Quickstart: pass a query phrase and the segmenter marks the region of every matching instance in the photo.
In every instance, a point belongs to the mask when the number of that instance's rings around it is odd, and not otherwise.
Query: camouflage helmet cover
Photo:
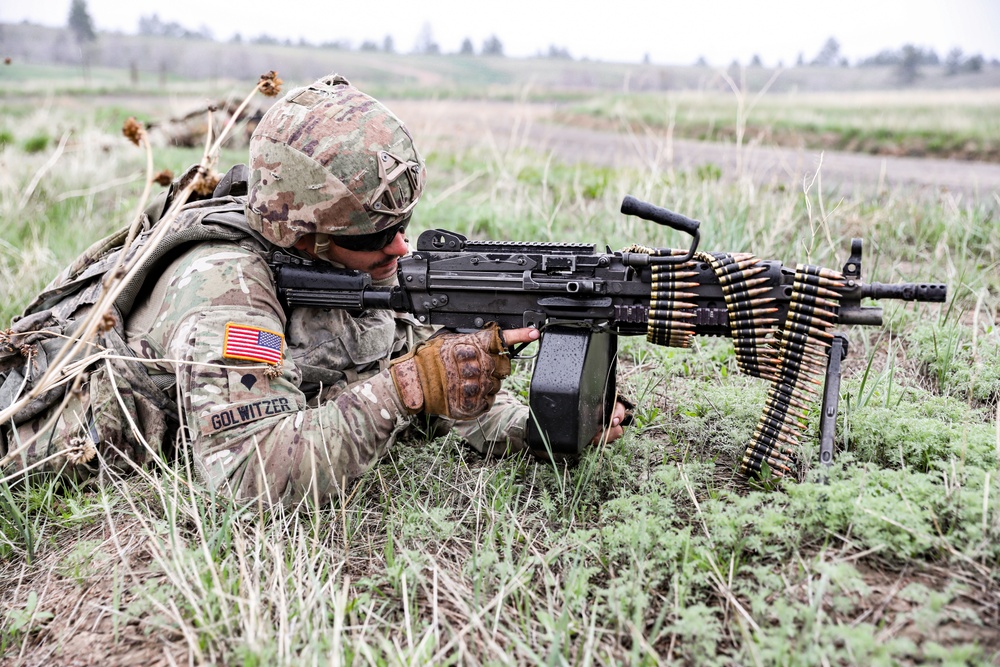
[[[292,90],[266,113],[253,133],[250,144],[250,171],[247,214],[249,225],[274,244],[289,248],[305,235],[362,235],[381,231],[408,218],[421,193],[425,177],[424,165],[406,128],[384,105],[355,88],[344,78],[333,74],[306,87]]]

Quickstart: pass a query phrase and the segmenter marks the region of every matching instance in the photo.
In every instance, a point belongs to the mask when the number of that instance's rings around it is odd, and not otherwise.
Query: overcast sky
[[[464,38],[470,38],[478,51],[486,37],[494,33],[501,41],[507,56],[529,56],[548,51],[550,45],[566,48],[573,57],[637,63],[647,54],[655,64],[690,64],[703,55],[712,65],[727,65],[735,59],[744,64],[757,53],[766,65],[793,64],[800,53],[810,60],[831,35],[840,42],[841,54],[851,61],[908,43],[933,48],[942,58],[955,46],[969,55],[979,53],[989,59],[1000,56],[1000,0],[682,0],[502,0],[486,3],[469,0],[378,0],[342,2],[335,0],[232,1],[192,0],[86,0],[97,30],[136,33],[139,17],[156,13],[163,22],[176,22],[193,31],[206,25],[220,41],[239,33],[246,39],[263,34],[315,43],[348,40],[355,48],[366,39],[382,44],[385,35],[392,35],[397,52],[411,51],[423,26],[428,24],[443,52],[456,52]],[[0,22],[28,21],[53,26],[65,26],[71,0],[0,0]]]

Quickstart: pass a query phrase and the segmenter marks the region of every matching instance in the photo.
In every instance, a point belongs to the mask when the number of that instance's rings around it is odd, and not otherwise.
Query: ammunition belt
[[[823,381],[816,379],[825,373],[832,337],[830,329],[837,323],[840,293],[829,288],[843,287],[843,276],[836,272],[815,266],[799,264],[796,269],[788,313],[781,329],[777,331],[769,344],[777,355],[777,364],[772,374],[764,410],[740,465],[740,472],[747,475],[760,475],[765,462],[776,478],[791,472],[801,435],[806,429],[808,412],[819,397]]]
[[[694,258],[711,265],[721,285],[726,304],[730,330],[739,369],[746,374],[772,380],[777,363],[777,353],[767,346],[766,336],[773,333],[777,319],[770,316],[779,310],[773,306],[774,297],[763,297],[770,289],[761,286],[769,279],[755,276],[768,268],[764,266],[755,266],[759,261],[750,253],[731,254],[697,252]]]
[[[685,290],[697,289],[700,283],[688,281],[697,274],[694,262],[703,262],[711,266],[721,286],[737,363],[741,372],[768,380],[770,385],[764,410],[741,462],[740,473],[759,476],[765,463],[774,476],[782,476],[791,471],[800,438],[806,428],[808,412],[818,398],[822,381],[815,378],[824,375],[833,334],[829,331],[838,321],[840,293],[834,288],[844,288],[843,275],[825,268],[800,264],[796,268],[788,310],[780,329],[776,326],[780,309],[774,296],[764,296],[772,289],[764,285],[769,279],[758,275],[767,270],[752,253],[737,254],[696,252],[693,261],[682,264],[654,264],[651,268],[651,290],[646,339],[659,345],[689,347],[696,328],[694,321],[697,294]],[[628,251],[660,256],[685,254],[685,250],[657,249],[633,246]]]
[[[694,311],[696,294],[684,290],[696,288],[700,284],[686,280],[699,274],[690,261],[683,264],[654,264],[651,268],[651,293],[648,316],[647,333],[647,340],[659,345],[688,348],[697,326],[689,320],[695,319]],[[633,246],[631,251],[644,252],[655,256],[680,255],[686,254],[684,250],[660,248],[655,249]]]

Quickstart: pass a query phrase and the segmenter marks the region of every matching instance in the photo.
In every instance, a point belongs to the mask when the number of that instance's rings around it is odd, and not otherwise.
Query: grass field
[[[432,440],[413,432],[334,506],[289,512],[217,498],[193,478],[185,456],[128,476],[75,487],[36,479],[0,487],[0,662],[13,665],[70,664],[79,656],[101,664],[628,664],[771,665],[992,664],[1000,659],[1000,230],[997,200],[897,191],[833,202],[798,183],[772,188],[671,170],[649,173],[562,164],[526,147],[501,154],[486,148],[427,156],[430,179],[414,228],[446,227],[480,238],[587,241],[609,246],[679,244],[677,236],[616,213],[625,191],[702,220],[704,250],[753,251],[758,257],[841,267],[852,235],[867,239],[868,280],[946,281],[951,299],[941,306],[888,304],[883,330],[850,330],[851,353],[841,398],[836,461],[825,484],[811,443],[801,451],[802,481],[750,486],[733,471],[764,405],[763,381],[739,375],[730,342],[707,338],[688,350],[654,347],[637,338],[621,341],[621,382],[637,403],[636,423],[619,442],[588,452],[576,465],[549,465],[522,456],[484,460],[450,436]],[[119,135],[120,119],[142,108],[97,99],[29,106],[3,101],[0,158],[0,319],[6,322],[76,253],[132,218],[143,186],[144,156]],[[995,138],[995,119],[957,98],[961,128],[945,125],[955,110],[901,97],[883,120],[891,132],[930,128]],[[156,149],[154,166],[178,171],[201,156],[197,149]],[[588,107],[642,118],[644,102],[605,97]],[[675,117],[712,116],[711,106],[678,96]],[[799,126],[827,101],[817,99],[783,113]],[[530,369],[521,366],[507,386],[526,393]],[[834,109],[826,115],[849,127],[866,123]],[[812,412],[808,443],[814,442],[819,408]],[[221,157],[222,166],[243,158],[234,149]],[[788,99],[770,108],[776,122]],[[720,115],[714,133],[731,132]]]
[[[996,112],[1000,104],[1000,90],[956,91],[903,91],[807,93],[774,93],[758,97],[756,89],[747,91],[734,81],[738,93],[679,92],[669,96],[658,94],[638,94],[599,98],[568,108],[566,118],[584,122],[589,118],[600,125],[669,128],[678,137],[715,141],[762,141],[767,144],[853,151],[884,155],[934,156],[1000,162],[1000,122]]]
[[[599,127],[666,130],[679,138],[842,150],[882,155],[924,156],[1000,162],[1000,68],[991,68],[979,77],[952,79],[937,72],[927,75],[933,82],[962,83],[967,87],[878,88],[892,81],[891,72],[861,68],[815,68],[719,70],[707,67],[650,67],[540,59],[475,59],[455,57],[407,58],[393,54],[333,52],[270,47],[263,52],[277,60],[295,57],[294,63],[329,60],[329,67],[312,75],[295,68],[281,71],[289,85],[302,85],[330,71],[348,72],[353,82],[380,98],[467,99],[559,103],[562,122]],[[79,67],[20,63],[0,69],[0,97],[10,109],[32,109],[42,103],[72,108],[96,94],[109,97],[111,108],[132,101],[140,118],[161,120],[182,114],[210,100],[225,99],[239,84],[221,75],[205,76],[196,81],[176,73],[140,73],[134,80],[127,69],[94,66],[84,75]],[[227,45],[195,44],[207,61],[241,57],[226,51]],[[810,82],[829,79],[822,88]]]

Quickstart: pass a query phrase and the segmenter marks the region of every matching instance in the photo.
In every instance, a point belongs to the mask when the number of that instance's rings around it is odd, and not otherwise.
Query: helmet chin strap
[[[329,249],[330,243],[329,235],[320,233],[315,234],[314,247],[314,254],[321,257],[325,255]]]

